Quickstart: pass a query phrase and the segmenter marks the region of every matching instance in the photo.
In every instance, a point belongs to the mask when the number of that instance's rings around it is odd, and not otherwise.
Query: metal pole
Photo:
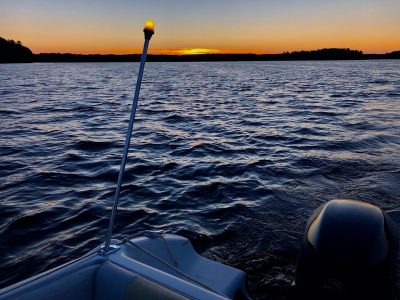
[[[114,201],[110,220],[107,234],[104,247],[102,250],[103,253],[107,253],[109,251],[115,217],[118,205],[121,186],[126,164],[131,137],[135,116],[140,90],[143,74],[147,53],[147,51],[150,39],[146,37],[144,42],[143,52],[141,58],[139,70],[133,102],[130,117],[129,124],[126,136],[124,149],[116,188],[114,197]],[[146,31],[144,35],[146,36]]]

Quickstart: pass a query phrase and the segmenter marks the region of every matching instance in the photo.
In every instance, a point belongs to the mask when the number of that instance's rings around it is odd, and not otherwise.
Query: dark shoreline
[[[208,54],[186,55],[159,55],[149,54],[146,61],[153,62],[198,62],[233,61],[298,61],[331,60],[355,60],[400,59],[400,51],[396,51],[384,54],[365,54],[361,51],[357,50],[337,48],[317,49],[319,50],[286,52],[279,54]],[[82,54],[60,53],[46,53],[34,54],[20,43],[11,40],[7,41],[2,38],[2,47],[0,47],[0,63],[21,63],[44,62],[139,62],[141,54],[123,54],[119,55],[113,54]]]
[[[347,48],[325,48],[323,49],[304,51],[284,52],[280,54],[208,54],[186,55],[148,55],[147,61],[154,62],[187,62],[218,61],[292,61],[315,60],[358,60],[381,59],[400,59],[400,51],[396,51],[384,54],[365,54],[359,50],[354,50]],[[22,45],[21,41],[7,40],[0,37],[0,63],[20,63],[43,62],[139,62],[142,54],[124,54],[120,55],[110,54],[82,54],[60,53],[45,53],[35,54],[28,48]]]
[[[211,54],[189,55],[147,55],[147,61],[152,62],[180,62],[225,61],[295,61],[318,60],[360,60],[383,59],[400,59],[400,51],[384,54],[367,54],[350,52],[350,53],[321,52],[319,49],[315,51],[306,51],[277,54]],[[32,62],[140,62],[140,54],[120,55],[107,55],[93,54],[89,55],[75,54],[34,54]]]

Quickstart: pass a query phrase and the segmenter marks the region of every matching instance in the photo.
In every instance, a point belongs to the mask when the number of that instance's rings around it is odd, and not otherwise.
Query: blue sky
[[[313,49],[327,47],[348,47],[369,52],[386,52],[400,49],[400,16],[400,1],[388,0],[375,1],[345,0],[334,1],[317,0],[253,0],[249,1],[227,0],[160,0],[138,1],[118,0],[114,1],[96,0],[17,0],[1,0],[0,5],[0,36],[20,40],[35,52],[129,53],[137,51],[141,48],[142,34],[141,29],[146,19],[151,17],[156,23],[156,35],[152,43],[152,50],[167,51],[173,49],[190,49],[194,48],[217,49],[235,52],[257,52],[274,53],[288,50]]]

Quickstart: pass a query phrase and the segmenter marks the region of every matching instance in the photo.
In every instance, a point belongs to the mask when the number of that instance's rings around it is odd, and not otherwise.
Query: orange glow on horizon
[[[182,55],[219,54],[270,54],[306,50],[314,50],[326,48],[348,48],[366,53],[385,53],[400,50],[400,41],[398,30],[400,23],[398,16],[400,0],[363,1],[358,0],[336,1],[305,0],[301,1],[234,1],[224,0],[214,1],[160,0],[136,2],[127,0],[113,1],[95,0],[100,3],[94,7],[92,1],[73,1],[74,5],[66,1],[41,0],[39,1],[0,1],[0,36],[8,39],[19,40],[34,53],[114,54],[124,54],[141,53],[143,42],[143,23],[146,28],[153,29],[153,23],[147,23],[143,16],[150,16],[157,20],[157,35],[150,41],[149,54]]]
[[[190,55],[207,54],[218,54],[222,53],[222,51],[221,49],[217,49],[199,48],[192,48],[190,49],[183,49],[177,50],[178,54],[185,55]]]
[[[204,48],[183,48],[181,49],[149,49],[148,53],[152,55],[191,55],[214,54],[277,54],[282,52],[274,51],[262,51],[254,49],[241,50],[235,49],[226,49]],[[76,51],[65,49],[66,50],[52,49],[47,49],[43,51],[34,51],[35,54],[42,53],[61,53],[82,54],[86,55],[95,54],[102,54],[104,55],[109,54],[113,55],[132,54],[141,54],[143,49],[137,48],[122,48],[120,49],[107,49],[80,51]]]
[[[151,55],[179,55],[177,56],[192,55],[217,54],[255,54],[259,55],[264,54],[280,54],[284,52],[300,51],[305,50],[305,51],[316,50],[326,48],[349,48],[353,50],[361,50],[365,54],[380,54],[389,53],[396,50],[388,49],[380,49],[362,50],[362,48],[358,48],[341,46],[334,46],[330,47],[314,47],[302,49],[293,49],[278,51],[261,51],[257,49],[245,49],[247,50],[232,49],[199,48],[166,49],[149,49],[148,52]],[[92,54],[113,55],[118,55],[141,54],[143,49],[135,48],[108,49],[90,50],[85,50],[79,51],[68,49],[62,49],[64,50],[48,48],[49,49],[37,49],[40,51],[32,51],[36,54],[43,53],[64,53],[88,55]]]
[[[227,49],[205,48],[185,48],[181,49],[155,49],[150,51],[151,54],[155,54],[176,55],[192,55],[213,54],[250,54],[248,53],[256,54],[267,53],[265,52],[261,52],[257,50],[243,50]]]

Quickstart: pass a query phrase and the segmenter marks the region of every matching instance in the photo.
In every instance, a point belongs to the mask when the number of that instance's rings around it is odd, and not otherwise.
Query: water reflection
[[[250,289],[256,298],[284,299],[292,281],[298,245],[309,213],[331,198],[354,198],[368,201],[386,209],[398,209],[400,172],[399,155],[400,151],[399,62],[393,61],[343,62],[147,63],[124,186],[121,195],[121,210],[117,219],[116,237],[154,229],[187,235],[210,257],[245,270],[250,275]],[[66,64],[0,65],[0,137],[0,167],[2,179],[0,183],[0,229],[1,273],[0,282],[4,285],[79,256],[100,243],[105,233],[126,130],[137,65],[128,63],[83,64]]]

